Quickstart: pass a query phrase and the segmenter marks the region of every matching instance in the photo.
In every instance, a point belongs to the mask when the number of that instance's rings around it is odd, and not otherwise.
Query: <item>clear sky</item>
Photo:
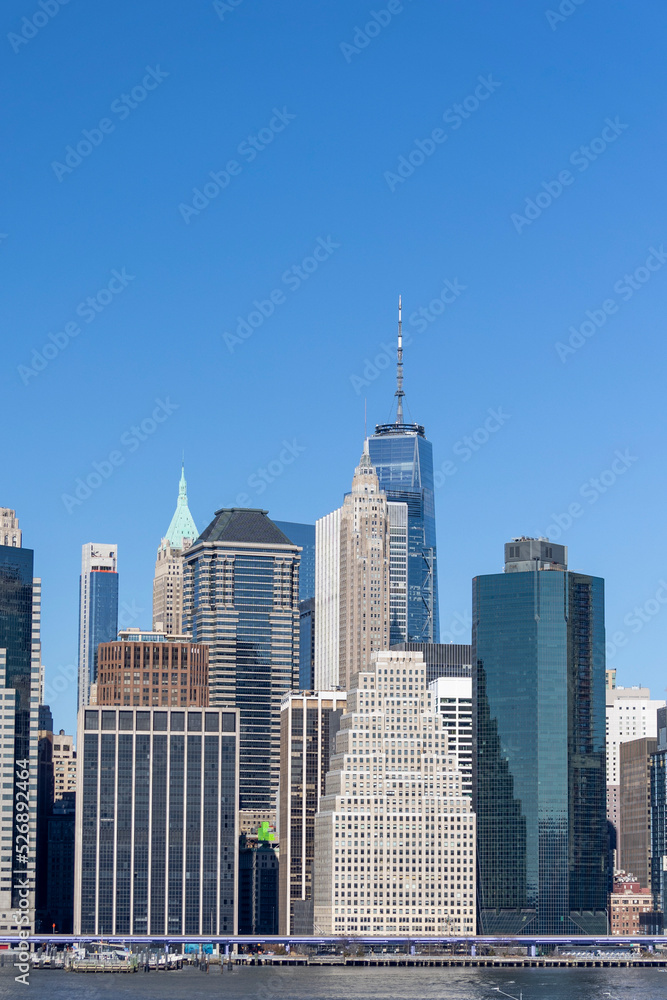
[[[340,504],[363,446],[365,397],[370,426],[391,413],[397,296],[403,295],[407,413],[425,425],[435,455],[441,629],[444,640],[469,641],[471,576],[502,570],[503,543],[518,534],[547,534],[569,546],[570,567],[605,577],[610,660],[622,684],[644,683],[664,693],[667,601],[665,550],[665,314],[667,303],[667,227],[665,185],[665,5],[654,0],[399,2],[237,0],[87,4],[78,0],[7,0],[0,15],[4,126],[0,251],[3,274],[2,454],[0,504],[16,508],[43,583],[43,656],[56,727],[75,727],[76,686],[64,682],[77,658],[78,582],[82,542],[117,542],[125,623],[150,627],[154,555],[174,510],[183,450],[193,516],[201,531],[219,506],[262,506],[278,519],[312,521]]]

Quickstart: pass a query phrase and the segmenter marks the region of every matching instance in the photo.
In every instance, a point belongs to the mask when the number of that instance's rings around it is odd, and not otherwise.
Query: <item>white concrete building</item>
[[[615,687],[606,691],[606,753],[607,783],[607,816],[620,834],[619,791],[620,780],[619,763],[620,743],[645,737],[657,737],[657,710],[666,704],[665,700],[651,700],[650,689],[642,687]]]
[[[326,792],[315,820],[314,926],[321,934],[474,935],[476,931],[475,900],[475,819],[455,757],[448,753],[448,737],[426,685],[426,669],[422,654],[399,651],[381,651],[374,656],[367,670],[360,672],[348,697],[326,783]]]
[[[461,773],[463,793],[472,798],[472,677],[439,677],[428,686],[433,698],[434,709],[440,713],[443,721],[443,729],[448,736],[447,752],[456,756]]]
[[[340,610],[340,508],[316,521],[315,564],[315,649],[314,680],[315,690],[330,690],[338,685]]]

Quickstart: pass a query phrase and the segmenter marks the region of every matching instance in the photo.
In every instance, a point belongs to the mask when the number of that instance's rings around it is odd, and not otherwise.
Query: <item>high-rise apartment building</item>
[[[233,508],[218,510],[214,519],[184,555],[184,624],[194,642],[209,643],[209,700],[211,705],[234,705],[240,709],[241,805],[243,809],[275,811],[279,774],[280,740],[280,705],[283,694],[299,685],[299,549],[278,529],[263,510]]]
[[[506,572],[473,579],[473,645],[474,773],[473,804],[477,815],[480,933],[546,933],[550,934],[605,933],[608,875],[605,787],[605,681],[604,580],[567,570],[567,549],[543,539],[516,538],[505,547]]]
[[[356,673],[367,666],[374,651],[388,648],[391,636],[390,612],[393,607],[396,633],[400,633],[406,614],[407,575],[406,534],[407,515],[405,505],[394,504],[391,512],[386,496],[381,490],[365,442],[364,451],[354,474],[351,492],[346,495],[341,510],[318,521],[316,527],[316,619],[318,624],[315,645],[315,687],[320,690],[325,686],[347,689]],[[390,575],[393,524],[393,546],[396,563]],[[337,665],[332,659],[337,650]]]
[[[180,635],[183,631],[182,619],[183,611],[182,581],[183,577],[183,554],[197,538],[198,532],[188,506],[187,487],[183,465],[180,479],[177,506],[166,534],[161,540],[157,554],[153,587],[153,628],[165,632],[170,635]]]
[[[473,774],[472,755],[472,730],[473,722],[472,699],[472,677],[439,677],[428,685],[432,698],[434,709],[441,714],[443,726],[443,739],[447,736],[446,752],[458,762],[463,794],[472,797]]]
[[[335,738],[346,703],[346,694],[342,692],[324,692],[302,693],[289,692],[283,697],[281,707],[281,747],[280,768],[281,778],[278,821],[280,845],[279,894],[280,934],[314,934],[317,930],[313,924],[312,880],[313,876],[315,816],[325,791],[325,778],[335,746]]]
[[[238,811],[238,711],[234,709],[157,709],[89,708],[80,710],[78,722],[79,773],[77,795],[74,933],[101,935],[206,935],[235,934],[237,929]]]
[[[396,400],[397,398],[396,422],[376,425],[375,432],[368,440],[370,458],[376,470],[381,490],[385,492],[388,500],[407,504],[408,531],[408,608],[406,641],[411,642],[439,642],[436,535],[432,446],[425,436],[425,429],[421,424],[404,422],[403,405],[403,353],[401,319],[401,305],[399,300],[398,357]]]
[[[658,709],[665,706],[665,701],[652,699],[648,688],[638,687],[615,687],[606,691],[606,751],[607,817],[614,826],[617,833],[617,844],[621,838],[622,817],[620,811],[620,746],[624,742],[645,737],[655,738],[657,734],[656,721]],[[624,861],[616,866],[625,868]]]
[[[34,928],[35,910],[34,882],[35,878],[38,756],[39,694],[41,665],[40,652],[40,581],[33,576],[34,551],[21,547],[21,533],[13,510],[3,507],[3,536],[9,544],[0,544],[0,722],[2,726],[0,773],[3,791],[3,801],[0,813],[0,933],[15,933],[18,929],[15,916],[25,892],[26,880],[29,888],[28,904],[29,928]]]
[[[155,706],[207,706],[209,702],[209,650],[206,644],[192,642],[186,637],[168,636],[161,632],[143,632],[137,628],[130,628],[121,633],[119,640],[100,644],[98,651],[98,678],[95,701],[98,705]]]
[[[118,629],[118,593],[117,546],[103,543],[87,543],[82,546],[82,566],[80,582],[79,625],[79,657],[78,702],[79,709],[89,703],[91,686],[97,682],[97,651],[100,643],[112,641],[116,637]]]
[[[645,737],[620,743],[619,764],[619,799],[620,829],[617,840],[618,848],[618,867],[633,875],[643,889],[651,885],[650,859],[651,853],[651,809],[650,780],[651,758],[657,747],[657,738]]]
[[[367,669],[360,672],[348,697],[326,783],[326,791],[315,820],[314,922],[319,934],[348,934],[471,935],[475,933],[475,819],[454,757],[448,755],[448,740],[427,688],[425,663],[419,653],[385,651],[377,653]]]

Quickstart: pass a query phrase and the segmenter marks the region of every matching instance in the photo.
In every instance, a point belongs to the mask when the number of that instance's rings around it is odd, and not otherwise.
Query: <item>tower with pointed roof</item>
[[[188,506],[187,487],[183,464],[182,466],[176,509],[170,523],[166,534],[161,540],[157,555],[153,588],[153,628],[163,631],[170,635],[182,634],[183,628],[182,618],[183,604],[182,595],[183,555],[198,537],[198,532]]]
[[[392,531],[400,532],[401,516],[407,526],[407,512],[404,504],[391,504],[380,486],[366,440],[361,458],[355,470],[351,490],[345,497],[342,507],[318,521],[316,525],[316,594],[315,685],[317,689],[339,687],[348,690],[354,676],[368,667],[372,652],[389,648],[391,640],[391,614],[393,605],[390,571]],[[406,589],[404,565],[401,594],[405,605]]]

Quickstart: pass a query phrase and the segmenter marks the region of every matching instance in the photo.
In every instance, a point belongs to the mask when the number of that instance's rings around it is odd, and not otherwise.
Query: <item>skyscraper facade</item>
[[[434,708],[441,714],[443,725],[443,742],[446,735],[447,741],[445,748],[447,753],[456,759],[461,776],[462,793],[472,798],[473,771],[472,758],[472,677],[439,677],[428,685],[432,695]]]
[[[404,504],[396,504],[391,512],[386,496],[381,490],[365,443],[362,455],[353,477],[351,492],[347,494],[340,509],[317,522],[316,547],[316,619],[318,624],[315,647],[315,687],[340,687],[346,690],[357,671],[366,667],[373,651],[388,648],[390,641],[390,615],[392,604],[398,633],[404,624],[407,586],[406,581],[405,525],[407,520]],[[390,559],[392,548],[392,520],[394,525],[393,546],[396,562],[393,582],[390,573]],[[332,659],[338,653],[337,665]]]
[[[280,934],[314,934],[312,886],[315,847],[314,842],[315,818],[325,791],[325,780],[335,748],[335,739],[346,704],[346,693],[318,691],[309,694],[290,692],[283,697],[281,707],[281,738],[279,820],[280,853],[279,894]]]
[[[615,687],[606,689],[606,770],[607,792],[607,817],[616,830],[617,842],[620,847],[622,820],[620,805],[620,749],[623,743],[645,737],[655,738],[657,734],[656,722],[658,709],[665,706],[665,701],[651,698],[650,689],[641,687]],[[616,866],[625,868],[625,864],[621,862]]]
[[[299,614],[300,620],[299,689],[309,690],[314,687],[314,667],[316,624],[315,609],[315,525],[283,521],[274,521],[276,525],[288,539],[301,548],[299,572]]]
[[[128,629],[114,642],[100,644],[98,651],[98,681],[96,687],[96,704],[103,705],[161,706],[180,707],[191,705],[207,706],[209,702],[209,650],[207,645],[183,640],[171,641],[162,633],[143,633],[138,629]]]
[[[473,799],[478,825],[480,933],[605,933],[608,872],[605,784],[605,683],[604,580],[566,570],[567,550],[544,540],[520,538],[505,546],[506,572],[473,579],[473,622],[474,776]]]
[[[667,910],[667,708],[660,708],[657,714],[657,747],[651,758],[651,885],[655,910],[662,914],[663,924]]]
[[[115,935],[234,934],[237,926],[238,814],[238,713],[235,709],[80,709],[78,723],[79,772],[77,795],[74,928],[76,934]]]
[[[12,510],[11,526],[4,535],[10,544],[0,546],[0,721],[2,725],[2,751],[0,769],[3,791],[3,803],[0,822],[0,933],[17,932],[15,913],[19,908],[21,887],[28,883],[29,927],[34,927],[35,898],[34,891],[38,773],[38,744],[40,668],[39,641],[39,582],[33,578],[33,551],[22,547],[18,522]]]
[[[182,589],[183,563],[182,556],[199,535],[188,506],[187,487],[184,470],[182,466],[177,505],[165,537],[161,540],[157,555],[153,587],[153,629],[160,629],[170,635],[179,635],[183,632],[182,621],[183,606]]]
[[[234,508],[218,510],[213,520],[184,555],[184,625],[194,642],[209,643],[209,700],[211,705],[234,705],[240,709],[241,780],[240,797],[242,809],[275,811],[279,774],[280,738],[280,705],[283,694],[299,685],[299,550],[261,510]]]
[[[314,924],[320,934],[398,934],[424,936],[475,934],[475,820],[455,758],[449,755],[440,715],[434,709],[427,687],[425,666],[421,654],[386,650],[375,655],[368,668],[360,672],[349,695],[326,781],[326,792],[315,819]]]
[[[452,678],[470,678],[472,674],[472,652],[470,644],[443,643],[399,643],[391,647],[398,650],[422,653],[426,665],[428,685],[439,677]]]
[[[623,742],[620,746],[619,785],[619,811],[621,819],[617,840],[618,846],[618,867],[634,877],[643,889],[651,886],[651,804],[650,785],[651,757],[657,749],[657,738],[645,737],[640,739]]]
[[[99,643],[115,640],[118,629],[118,593],[117,546],[99,543],[87,543],[82,546],[82,567],[80,581],[79,626],[79,656],[78,701],[79,709],[89,703],[91,685],[97,682],[97,652]]]

